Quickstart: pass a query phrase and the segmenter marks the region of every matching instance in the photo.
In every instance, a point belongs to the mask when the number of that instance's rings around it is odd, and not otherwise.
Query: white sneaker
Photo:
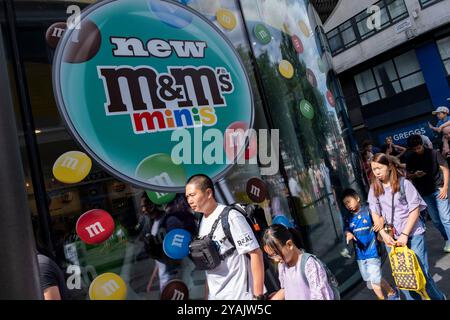
[[[450,253],[450,240],[447,240],[443,249],[445,252]]]

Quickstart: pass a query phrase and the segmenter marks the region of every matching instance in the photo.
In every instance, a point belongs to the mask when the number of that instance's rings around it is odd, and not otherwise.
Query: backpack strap
[[[234,253],[235,247],[234,242],[232,238],[229,223],[228,221],[229,211],[233,208],[229,206],[226,206],[221,213],[214,223],[208,236],[212,239],[214,233],[220,220],[222,227],[227,238],[231,243],[234,246],[222,254],[220,256],[221,260],[223,260],[227,257],[232,255]]]
[[[231,232],[229,221],[229,213],[231,210],[235,210],[239,212],[245,216],[245,213],[241,207],[235,204],[226,207],[222,213],[221,217],[221,221],[222,227],[227,238],[230,243],[235,247],[235,243],[233,238]]]
[[[309,288],[309,283],[307,279],[305,270],[306,264],[307,261],[309,257],[313,256],[313,255],[308,253],[304,251],[303,252],[301,257],[300,268],[302,277],[304,281],[308,286]]]
[[[404,177],[400,177],[400,198],[402,199],[406,199],[405,184],[405,179]]]

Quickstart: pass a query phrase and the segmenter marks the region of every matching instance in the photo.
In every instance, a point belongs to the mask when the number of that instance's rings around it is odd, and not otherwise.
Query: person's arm
[[[370,188],[367,201],[369,205],[369,209],[371,217],[372,217],[373,225],[373,229],[375,232],[379,232],[384,226],[384,219],[383,219],[379,204],[378,206],[378,201],[374,194],[373,187],[370,187]]]
[[[397,239],[396,244],[398,246],[405,246],[407,243],[411,232],[418,219],[420,214],[419,209],[419,207],[418,207],[408,214],[410,215],[409,216],[405,227],[401,233],[400,237]]]
[[[282,289],[278,290],[274,295],[270,297],[270,300],[285,300],[285,290],[283,287]]]
[[[204,300],[208,300],[209,294],[209,289],[208,284],[209,283],[205,282],[205,296]]]
[[[355,240],[356,242],[356,239],[354,235],[350,232],[349,231],[345,231],[346,239],[346,241],[347,245],[351,240]]]
[[[44,299],[47,300],[61,300],[61,297],[60,292],[58,286],[53,286],[46,288],[43,293],[44,293]]]
[[[262,250],[259,248],[250,252],[249,254],[251,262],[251,270],[253,278],[253,295],[256,296],[262,295],[264,290],[264,266]]]
[[[441,171],[442,169],[444,181],[444,185],[440,188],[439,187],[440,192],[438,196],[438,198],[442,200],[447,198],[448,192],[449,173],[449,171],[448,167],[441,165],[440,166]]]
[[[450,121],[447,121],[438,127],[439,131],[439,132],[446,127],[450,126]]]
[[[400,158],[407,150],[407,149],[401,146],[395,145],[392,146],[400,153],[395,157]]]
[[[428,122],[429,126],[429,128],[436,132],[439,132],[439,128],[432,125],[430,124],[432,123]]]
[[[156,278],[158,271],[158,267],[159,266],[155,265],[154,269],[148,283],[146,287],[146,291],[148,294],[151,290],[151,288],[153,284],[155,278]]]

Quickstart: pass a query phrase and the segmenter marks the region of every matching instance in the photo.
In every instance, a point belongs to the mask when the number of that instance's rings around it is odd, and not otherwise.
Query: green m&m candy
[[[304,116],[308,119],[312,120],[314,116],[314,109],[310,102],[304,99],[300,103],[300,110],[303,115]]]
[[[157,205],[167,204],[168,203],[175,199],[176,195],[176,193],[167,193],[154,191],[146,190],[146,192],[150,200]]]
[[[271,39],[271,35],[269,30],[262,24],[256,24],[254,28],[254,32],[255,36],[260,43],[264,45],[270,43]]]
[[[183,165],[178,165],[174,163],[169,155],[161,153],[159,154],[155,154],[148,157],[141,161],[136,170],[136,176],[140,179],[145,180],[150,185],[154,186],[154,189],[160,191],[173,191],[173,187],[183,188],[186,181],[186,174]],[[160,192],[155,194],[157,199],[165,197],[170,198],[165,194]],[[156,200],[160,202],[164,200]]]

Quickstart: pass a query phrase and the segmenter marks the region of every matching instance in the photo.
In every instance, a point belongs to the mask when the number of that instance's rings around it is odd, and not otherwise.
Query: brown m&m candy
[[[78,28],[71,29],[70,39],[67,40],[66,48],[64,54],[63,61],[70,63],[80,63],[88,61],[96,55],[100,47],[101,43],[101,35],[100,31],[95,23],[89,20],[83,20]]]
[[[255,178],[250,178],[252,179],[248,180],[246,188],[246,192],[249,198],[253,201],[257,203],[261,203],[262,202],[266,199],[267,195],[267,188],[265,183],[261,179]]]

